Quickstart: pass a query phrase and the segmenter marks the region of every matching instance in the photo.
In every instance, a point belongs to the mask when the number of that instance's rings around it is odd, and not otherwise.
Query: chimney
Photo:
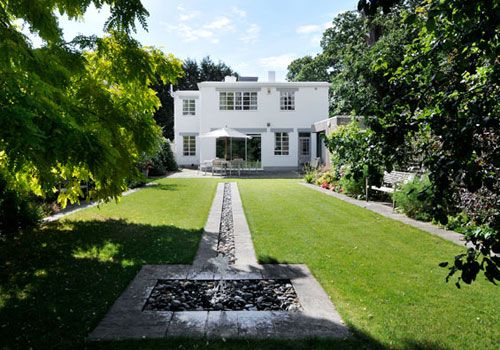
[[[226,76],[225,75],[224,82],[235,82],[237,81],[235,76]]]
[[[275,82],[275,71],[268,71],[268,82]]]

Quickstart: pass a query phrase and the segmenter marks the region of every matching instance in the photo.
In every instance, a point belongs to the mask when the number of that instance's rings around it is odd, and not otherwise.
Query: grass
[[[59,222],[51,223],[38,230],[24,233],[13,240],[0,244],[0,254],[2,261],[0,268],[0,348],[72,348],[85,345],[84,339],[100,320],[137,273],[143,264],[178,263],[191,263],[195,255],[216,187],[216,182],[199,180],[186,181],[160,180],[160,185],[144,189],[124,197],[119,204],[111,203],[78,212]]]
[[[192,263],[218,180],[208,179],[165,179],[160,181],[160,186],[144,189],[123,198],[119,205],[111,203],[79,212],[60,222],[53,223],[35,231],[25,232],[15,240],[0,243],[0,349],[30,348],[153,349],[177,348],[182,349],[383,349],[393,348],[432,349],[496,349],[499,337],[500,293],[498,288],[482,281],[458,290],[455,286],[444,282],[445,270],[437,267],[438,263],[460,251],[460,247],[425,233],[301,186],[294,180],[238,180],[244,206],[259,259],[264,262],[306,263],[329,295],[355,336],[346,340],[306,340],[296,341],[228,339],[223,340],[171,339],[100,342],[86,342],[85,337],[97,324],[144,264],[173,263]]]
[[[299,185],[293,180],[258,180],[240,182],[239,187],[258,258],[261,262],[306,263],[329,295],[347,324],[365,336],[388,348],[463,349],[498,349],[500,334],[500,290],[482,277],[476,283],[457,289],[453,283],[444,283],[446,271],[437,264],[456,255],[462,248],[440,238]]]

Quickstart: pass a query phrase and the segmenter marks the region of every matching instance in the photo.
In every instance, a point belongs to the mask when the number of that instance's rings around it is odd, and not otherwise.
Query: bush
[[[408,182],[406,185],[400,186],[394,194],[396,203],[400,210],[409,217],[423,221],[430,221],[433,216],[433,209],[432,205],[433,199],[433,194],[431,190],[431,184],[428,176],[424,175],[421,179],[415,178],[412,182]]]
[[[304,179],[306,183],[312,183],[315,178],[315,175],[311,173],[309,173],[305,175]]]
[[[334,171],[328,171],[322,174],[315,180],[316,184],[320,186],[324,184],[328,184],[328,185],[332,184],[338,180],[338,177]]]
[[[174,171],[178,170],[178,166],[176,162],[171,148],[171,144],[169,140],[163,137],[163,144],[161,145],[161,149],[158,154],[151,159],[150,163],[152,167],[149,171],[149,175],[155,176],[159,176],[164,175],[169,171]]]
[[[0,177],[0,237],[14,234],[21,229],[32,227],[39,224],[42,216],[41,208],[28,196],[7,187],[7,181]]]
[[[339,183],[340,187],[344,193],[353,196],[364,197],[366,193],[366,177],[364,176],[355,179],[353,175],[348,172],[340,179]]]

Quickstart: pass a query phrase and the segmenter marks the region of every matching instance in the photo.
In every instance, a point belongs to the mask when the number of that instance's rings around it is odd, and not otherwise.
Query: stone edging
[[[301,182],[298,183],[298,184],[328,195],[371,211],[386,217],[409,225],[413,227],[437,236],[461,246],[465,245],[463,235],[453,231],[443,229],[433,224],[412,219],[404,215],[392,211],[392,207],[387,206],[377,202],[358,200],[339,193],[335,192],[313,185]],[[468,246],[473,247],[470,243]]]
[[[269,264],[259,265],[253,247],[251,236],[241,203],[241,199],[236,182],[231,184],[236,263],[230,266],[225,276],[225,280],[270,279],[274,280],[287,279],[292,284],[303,310],[295,312],[279,311],[152,311],[144,310],[145,303],[159,279],[220,280],[220,277],[209,260],[216,257],[224,188],[224,183],[219,183],[217,189],[195,260],[192,265],[145,265],[115,303],[100,323],[89,336],[90,340],[137,338],[155,338],[179,336],[196,337],[306,338],[312,337],[333,338],[347,338],[350,333],[325,291],[312,275],[306,265]]]
[[[61,218],[71,214],[75,213],[84,209],[94,207],[105,202],[101,201],[100,202],[96,202],[84,203],[77,206],[67,211],[63,209],[62,211],[56,214],[44,218],[41,220],[45,223],[55,221]],[[131,189],[122,193],[121,195],[124,196],[128,195],[142,189],[157,185],[159,184],[154,182],[148,182],[144,186]]]

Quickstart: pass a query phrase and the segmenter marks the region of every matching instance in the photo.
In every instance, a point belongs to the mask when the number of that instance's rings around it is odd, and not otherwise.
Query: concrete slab
[[[238,327],[238,336],[246,338],[270,338],[274,337],[276,333],[272,319],[274,314],[270,311],[237,311]]]
[[[234,337],[238,335],[238,320],[237,313],[233,311],[228,312],[224,311],[209,311],[208,316],[206,330],[206,334],[207,338],[215,338],[213,337],[221,338]]]
[[[208,315],[208,311],[185,311],[183,312],[175,312],[169,325],[166,334],[167,337],[174,337],[178,336],[191,337],[204,337],[206,334],[206,326]]]

